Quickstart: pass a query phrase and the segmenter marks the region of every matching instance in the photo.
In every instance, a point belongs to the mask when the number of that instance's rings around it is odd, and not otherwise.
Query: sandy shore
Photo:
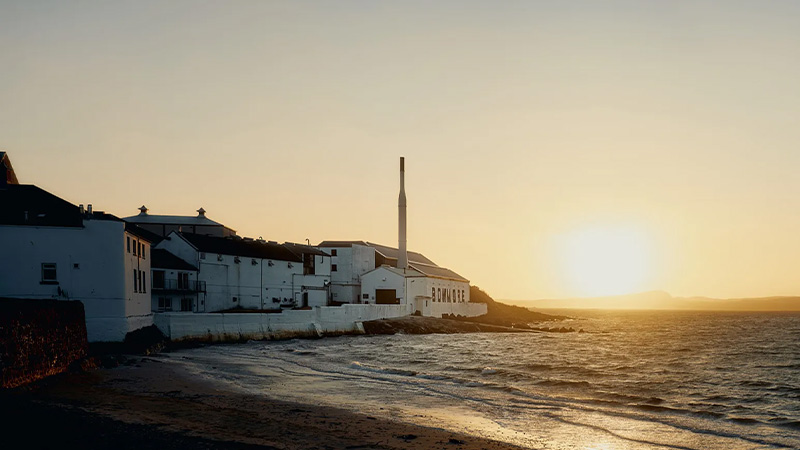
[[[392,421],[333,408],[284,402],[222,390],[214,385],[196,380],[178,366],[165,363],[155,357],[136,357],[119,367],[57,377],[24,389],[4,394],[0,399],[0,411],[8,431],[4,433],[4,444],[13,444],[9,448],[29,448],[133,449],[150,448],[183,449],[227,448],[232,449],[410,449],[482,450],[519,449],[510,444],[457,434],[445,430]]]

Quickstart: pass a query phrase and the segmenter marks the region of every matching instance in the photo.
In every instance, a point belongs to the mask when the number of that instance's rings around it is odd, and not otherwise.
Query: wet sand
[[[143,448],[192,449],[220,448],[229,449],[398,449],[495,450],[520,448],[509,444],[455,433],[440,429],[398,422],[335,408],[278,401],[259,396],[231,392],[192,377],[179,366],[165,363],[157,356],[135,357],[120,367],[60,376],[14,392],[4,393],[0,399],[0,415],[5,418],[4,448],[23,448],[139,449]]]

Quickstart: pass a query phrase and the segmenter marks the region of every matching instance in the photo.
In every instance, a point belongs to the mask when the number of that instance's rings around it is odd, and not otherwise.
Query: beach
[[[4,395],[0,411],[7,420],[4,441],[12,448],[53,448],[114,449],[153,448],[182,449],[213,448],[240,449],[475,449],[499,450],[520,448],[510,444],[343,410],[332,407],[281,401],[224,389],[217,385],[199,380],[179,365],[162,362],[159,355],[143,357],[131,357],[118,367],[59,376]]]

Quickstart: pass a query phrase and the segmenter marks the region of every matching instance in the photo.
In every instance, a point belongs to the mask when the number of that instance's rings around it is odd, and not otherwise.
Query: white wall
[[[330,255],[335,248],[338,256],[331,256],[331,264],[337,265],[337,271],[331,271],[331,293],[333,301],[344,303],[361,303],[361,276],[375,269],[375,251],[372,247],[354,244],[350,247],[319,247]]]
[[[79,300],[84,304],[89,341],[121,341],[127,332],[152,324],[152,316],[150,312],[149,293],[133,293],[132,275],[134,267],[139,267],[149,275],[149,245],[145,253],[147,260],[137,262],[127,254],[124,226],[123,222],[100,220],[84,220],[84,227],[56,227],[0,226],[0,248],[3,252],[0,261],[0,296],[24,298],[49,298]],[[56,263],[58,284],[42,284],[42,263]]]
[[[151,288],[151,310],[155,312],[159,310],[159,298],[164,298],[167,306],[167,310],[174,311],[181,311],[181,299],[188,298],[192,300],[192,307],[188,312],[202,312],[205,304],[205,293],[195,291],[197,276],[197,272],[189,270],[181,270],[157,268],[152,268],[152,273],[159,271],[164,272],[165,285],[169,286],[169,283],[175,283],[181,274],[188,274],[188,278],[190,289],[183,291],[176,292],[175,290],[164,289],[158,290]],[[152,274],[150,282],[152,287],[154,277]]]
[[[308,306],[327,306],[331,262],[329,257],[315,254],[315,275],[303,275],[303,263],[246,257],[238,257],[230,255],[211,253],[201,254],[190,244],[178,235],[171,235],[169,240],[162,241],[157,247],[165,249],[189,262],[194,262],[199,269],[198,279],[206,283],[205,312],[220,311],[238,307],[246,309],[278,309],[282,307],[301,306],[304,292],[308,292]]]
[[[358,323],[365,321],[406,316],[412,313],[410,305],[343,305],[338,307],[320,307],[307,310],[285,310],[280,313],[218,313],[191,315],[176,313],[155,313],[155,322],[161,331],[173,340],[194,339],[205,339],[212,341],[247,339],[269,339],[300,336],[318,336],[324,333],[359,333]]]
[[[376,304],[376,290],[381,289],[394,289],[396,292],[396,297],[401,299],[400,303],[406,303],[405,299],[406,295],[406,277],[398,274],[384,267],[380,267],[366,274],[361,277],[362,285],[361,293],[367,295],[369,299],[363,299],[362,302],[365,303]]]

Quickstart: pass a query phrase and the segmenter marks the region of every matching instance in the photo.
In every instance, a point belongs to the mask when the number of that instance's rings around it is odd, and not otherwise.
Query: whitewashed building
[[[122,341],[127,333],[152,324],[149,287],[150,261],[150,243],[146,232],[113,216],[74,205],[33,185],[5,184],[0,187],[0,297],[15,298],[80,300],[84,306],[89,341]]]
[[[205,304],[205,282],[198,280],[198,268],[176,256],[164,249],[154,248],[151,252],[151,267],[152,271],[151,280],[151,291],[152,303],[151,307],[154,312],[167,312],[171,311],[194,312],[202,311]]]
[[[293,307],[308,307],[329,305],[330,255],[312,247],[295,244],[282,244],[233,236],[217,237],[186,233],[172,232],[158,244],[156,248],[165,250],[198,269],[196,279],[199,303],[193,304],[193,312],[216,312],[236,309],[253,310],[270,310]]]

